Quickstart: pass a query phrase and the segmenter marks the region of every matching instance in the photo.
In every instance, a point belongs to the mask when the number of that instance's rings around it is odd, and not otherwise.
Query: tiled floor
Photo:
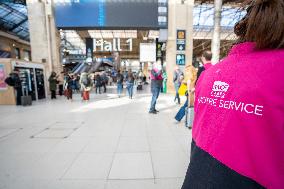
[[[176,123],[173,118],[179,107],[174,103],[171,95],[160,95],[157,107],[161,112],[156,115],[147,114],[151,97],[149,93],[142,91],[131,100],[126,97],[120,98],[111,93],[99,95],[92,94],[90,102],[82,102],[79,95],[75,95],[73,103],[61,97],[54,101],[46,100],[35,103],[30,107],[0,106],[0,189],[136,189],[180,189],[189,161],[189,157],[191,137],[191,131],[184,127],[182,123]]]

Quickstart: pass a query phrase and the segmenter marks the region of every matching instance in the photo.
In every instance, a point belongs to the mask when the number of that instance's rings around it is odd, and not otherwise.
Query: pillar
[[[184,2],[175,0],[169,0],[169,8],[168,12],[169,16],[168,25],[168,37],[166,53],[166,69],[168,76],[168,82],[167,84],[168,92],[173,93],[175,92],[174,87],[173,81],[173,77],[174,69],[176,65],[176,56],[177,52],[176,45],[177,34],[177,30],[186,30],[186,49],[185,53],[186,57],[186,64],[192,64],[193,50],[193,16],[194,0],[188,0]],[[184,70],[185,66],[180,66],[180,70]]]
[[[211,45],[212,53],[212,63],[214,64],[218,62],[219,62],[220,52],[220,45],[221,21],[222,4],[222,0],[214,0],[214,28],[212,40],[212,47]]]
[[[60,38],[59,33],[56,27],[55,22],[52,5],[52,1],[40,0],[28,0],[27,2],[29,25],[30,36],[31,52],[32,60],[35,62],[44,63],[46,70],[46,75],[48,78],[52,70],[58,73],[62,71],[62,66],[61,64],[59,51],[60,45]]]

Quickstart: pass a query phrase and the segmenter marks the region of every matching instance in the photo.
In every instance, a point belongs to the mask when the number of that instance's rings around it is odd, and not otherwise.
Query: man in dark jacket
[[[58,80],[57,79],[58,77],[56,73],[54,72],[52,72],[48,80],[49,82],[50,89],[51,93],[51,99],[56,99],[56,92]]]
[[[21,105],[21,96],[23,95],[22,92],[22,85],[21,80],[19,76],[19,72],[16,68],[12,73],[10,73],[8,78],[6,78],[5,82],[10,86],[14,87],[14,88],[16,92],[16,105]]]
[[[197,76],[197,78],[196,83],[198,79],[200,77],[201,73],[211,67],[212,65],[211,61],[212,57],[212,52],[210,51],[204,51],[201,58],[202,63],[201,64],[198,69]]]

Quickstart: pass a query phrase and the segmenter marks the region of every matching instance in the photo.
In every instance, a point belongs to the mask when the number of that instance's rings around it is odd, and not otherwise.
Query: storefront
[[[0,104],[10,105],[14,105],[15,103],[15,93],[13,88],[5,84],[5,78],[9,76],[9,72],[10,74],[15,68],[19,71],[19,75],[22,82],[22,88],[25,95],[27,94],[31,96],[34,101],[42,99],[45,99],[47,95],[46,92],[46,85],[45,68],[43,64],[24,61],[12,59],[0,59],[0,81],[1,79],[0,86]]]

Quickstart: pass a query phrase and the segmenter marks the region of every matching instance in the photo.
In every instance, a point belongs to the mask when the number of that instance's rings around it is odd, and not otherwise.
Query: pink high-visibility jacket
[[[228,57],[219,63],[213,66],[201,75],[196,87],[195,108],[195,116],[193,128],[193,139],[198,147],[205,151],[228,167],[240,174],[256,181],[256,182],[269,189],[284,189],[284,49],[276,50],[255,50],[255,44],[250,42],[246,42],[233,47]]]

